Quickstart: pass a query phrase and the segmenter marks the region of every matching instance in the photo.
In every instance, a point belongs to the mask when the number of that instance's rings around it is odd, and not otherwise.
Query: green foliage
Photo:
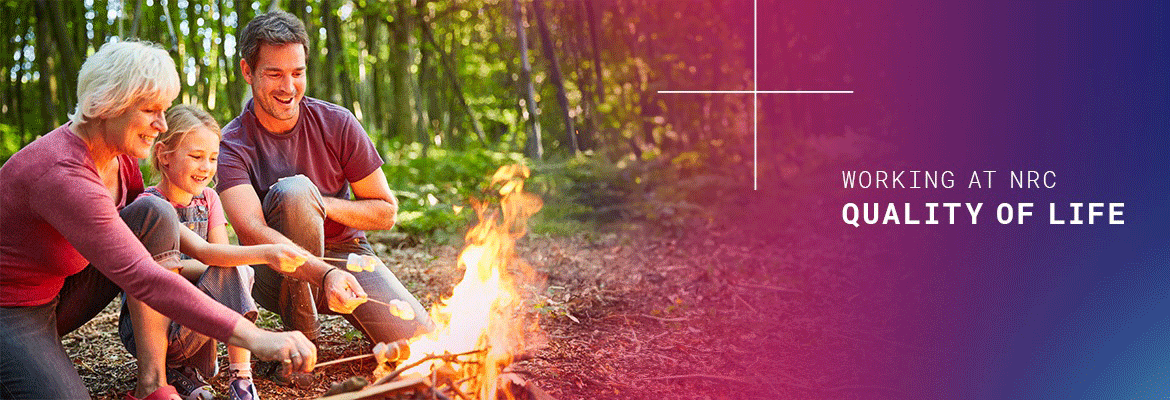
[[[6,124],[0,124],[0,164],[6,161],[13,154],[20,149],[23,145],[20,137],[18,128],[12,125]]]
[[[278,0],[271,5],[292,11],[306,23],[313,44],[307,60],[307,93],[353,110],[386,160],[384,171],[400,202],[398,230],[411,235],[444,238],[461,234],[475,218],[467,199],[480,196],[496,167],[525,162],[534,169],[527,188],[544,198],[545,206],[531,221],[533,233],[560,235],[593,229],[598,221],[636,220],[677,227],[692,219],[709,217],[702,209],[747,181],[728,178],[728,171],[748,171],[752,104],[747,96],[676,96],[657,93],[669,89],[736,89],[750,86],[743,12],[735,12],[736,5],[699,0],[546,1],[547,11],[538,16],[528,0],[522,0],[537,115],[527,115],[517,25],[512,0],[420,1],[341,1],[328,3]],[[79,63],[103,43],[138,26],[138,37],[161,44],[174,58],[184,84],[175,103],[202,105],[223,125],[239,114],[246,90],[232,46],[243,24],[269,5],[203,0],[179,0],[172,2],[135,3],[77,2],[43,3],[62,7],[63,21],[35,18],[38,2],[0,1],[0,11],[13,17],[0,47],[10,57],[0,58],[0,75],[18,96],[4,95],[5,111],[0,118],[0,161],[66,119],[76,73],[62,57],[72,47]],[[570,115],[585,155],[572,158],[550,68],[554,59],[561,65]],[[541,128],[546,160],[527,160],[522,156],[535,120]],[[547,54],[536,28],[539,17],[548,24],[556,54]],[[798,29],[791,33],[799,55],[825,47],[802,39]],[[783,102],[767,107],[798,116],[804,113]],[[54,32],[72,32],[75,37],[57,41]],[[483,141],[475,131],[473,120],[484,129]],[[802,152],[784,143],[784,154]],[[338,25],[322,23],[336,16]],[[791,166],[775,164],[782,173]]]
[[[487,188],[488,178],[500,166],[526,162],[521,154],[478,149],[461,150],[438,148],[427,149],[427,156],[423,157],[423,147],[420,143],[395,144],[384,157],[386,162],[383,168],[391,188],[399,199],[398,229],[410,234],[425,236],[435,235],[441,239],[465,230],[474,217],[474,211],[469,208],[469,199],[482,196],[482,191]]]

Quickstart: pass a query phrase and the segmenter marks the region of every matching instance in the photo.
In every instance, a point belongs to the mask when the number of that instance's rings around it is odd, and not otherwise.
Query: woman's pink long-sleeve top
[[[79,272],[91,263],[101,272],[130,295],[184,326],[225,342],[230,336],[240,316],[207,296],[179,275],[164,268],[156,262],[119,216],[117,207],[100,179],[85,143],[70,131],[67,123],[30,144],[12,156],[0,169],[0,306],[33,306],[47,304],[60,292],[66,277]],[[135,160],[122,154],[119,158],[123,202],[132,201],[137,194],[128,192],[142,187],[142,178]]]

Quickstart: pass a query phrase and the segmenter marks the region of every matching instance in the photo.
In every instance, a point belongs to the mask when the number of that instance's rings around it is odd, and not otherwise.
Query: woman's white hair
[[[80,70],[77,89],[78,103],[74,111],[69,117],[74,124],[82,124],[94,119],[104,119],[118,116],[141,100],[175,99],[181,86],[175,64],[167,52],[153,43],[137,41],[119,41],[106,43],[85,61]]]

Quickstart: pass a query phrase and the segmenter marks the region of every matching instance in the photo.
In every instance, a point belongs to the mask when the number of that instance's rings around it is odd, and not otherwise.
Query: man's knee
[[[271,186],[269,192],[266,197],[266,202],[277,202],[286,204],[301,205],[322,205],[321,196],[319,190],[313,182],[304,175],[296,175],[283,178]]]

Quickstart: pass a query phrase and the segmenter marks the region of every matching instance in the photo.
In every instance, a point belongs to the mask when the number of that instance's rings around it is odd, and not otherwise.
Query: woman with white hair
[[[291,370],[311,371],[316,361],[316,347],[299,332],[268,332],[208,297],[171,269],[179,268],[179,223],[173,207],[160,198],[149,196],[134,201],[144,186],[136,159],[147,158],[154,138],[167,129],[164,114],[178,93],[179,79],[175,65],[166,52],[156,46],[140,42],[115,42],[104,45],[83,64],[79,75],[77,107],[68,122],[18,151],[0,169],[0,398],[89,398],[88,392],[60,343],[60,335],[80,326],[101,311],[120,290],[184,326],[230,344],[249,349],[260,359],[284,361]],[[143,376],[128,398],[177,399],[174,388],[161,380]]]

